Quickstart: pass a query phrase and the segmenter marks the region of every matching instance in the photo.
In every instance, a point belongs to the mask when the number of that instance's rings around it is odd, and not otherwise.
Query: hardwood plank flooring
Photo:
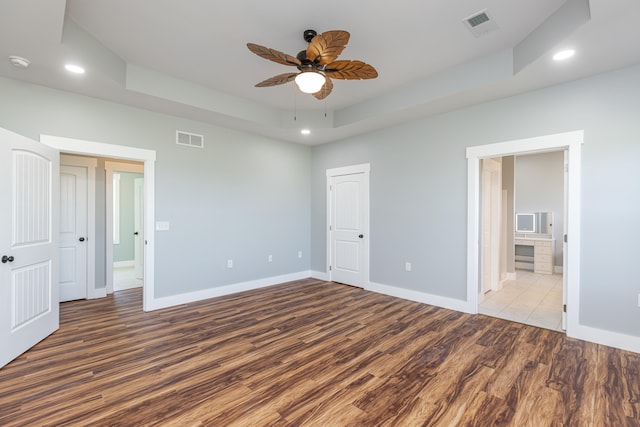
[[[338,284],[308,279],[147,313],[143,312],[141,289],[122,290],[104,299],[62,303],[60,329],[0,371],[0,426],[90,425],[95,426],[469,426],[640,426],[640,355],[573,339],[561,333],[481,315],[474,316],[369,292]]]

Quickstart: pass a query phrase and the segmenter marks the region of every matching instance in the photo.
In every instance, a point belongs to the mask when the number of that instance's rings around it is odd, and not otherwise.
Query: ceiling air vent
[[[491,16],[486,9],[472,15],[472,16],[466,18],[462,21],[469,30],[475,37],[479,37],[499,28]]]
[[[187,132],[180,131],[176,131],[176,144],[193,147],[203,148],[204,144],[204,139],[203,135],[200,135]]]

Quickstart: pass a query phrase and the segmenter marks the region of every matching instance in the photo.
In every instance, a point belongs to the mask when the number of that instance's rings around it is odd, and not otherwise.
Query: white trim
[[[637,353],[640,353],[640,337],[636,336],[628,335],[587,326],[581,324],[574,328],[572,336],[574,338],[592,342],[603,345],[621,349]]]
[[[114,172],[144,173],[144,166],[140,164],[119,162],[109,161],[105,161],[106,187],[105,192],[106,220],[106,236],[110,236],[114,235],[113,225],[114,221],[113,213],[115,209],[113,193],[114,192],[113,183]],[[113,268],[107,266],[114,265],[113,258],[113,244],[109,244],[109,239],[107,237],[107,241],[105,254],[106,262],[106,291],[109,295],[114,292],[113,281]]]
[[[87,240],[87,299],[99,298],[96,293],[95,282],[96,275],[95,271],[96,257],[96,234],[95,213],[96,201],[95,196],[97,159],[60,154],[60,165],[85,167],[87,170]]]
[[[164,308],[188,303],[227,295],[250,290],[267,287],[310,277],[310,271],[302,271],[300,272],[277,276],[260,279],[244,282],[218,287],[203,289],[198,291],[158,298],[154,299],[148,309],[152,310]]]
[[[113,269],[114,268],[127,268],[134,267],[135,263],[135,260],[126,260],[124,261],[118,261],[112,262]]]
[[[154,274],[155,262],[155,231],[153,227],[155,223],[155,167],[156,151],[120,145],[116,145],[47,135],[40,135],[41,143],[57,149],[61,152],[119,159],[124,159],[144,162],[145,188],[144,194],[145,224],[145,238],[147,242],[145,249],[143,296],[143,309],[148,312],[153,305],[155,290]]]
[[[369,282],[369,286],[366,287],[365,290],[404,299],[440,307],[457,311],[471,313],[468,309],[468,305],[466,301],[441,296],[403,288],[371,282]]]
[[[310,271],[310,277],[311,277],[318,280],[326,281],[330,281],[329,278],[329,274],[326,272],[314,271]]]
[[[363,233],[365,236],[363,247],[363,264],[364,276],[362,286],[366,286],[369,282],[370,274],[370,190],[370,163],[327,169],[326,172],[326,261],[327,281],[332,281],[331,268],[330,269],[331,257],[331,233],[330,229],[331,223],[331,210],[332,208],[330,187],[332,178],[339,176],[358,174],[363,174],[363,188],[364,208],[366,213],[363,226]]]
[[[581,213],[580,206],[581,182],[581,148],[584,138],[584,130],[575,131],[467,148],[466,153],[468,161],[467,266],[467,303],[469,312],[477,313],[478,307],[477,294],[478,290],[479,224],[479,163],[481,158],[505,156],[531,152],[540,152],[567,149],[569,157],[569,190],[567,195],[568,217],[567,232],[571,246],[568,251],[568,287],[567,310],[568,317],[567,336],[574,337],[579,328],[580,254],[581,243],[580,228]]]

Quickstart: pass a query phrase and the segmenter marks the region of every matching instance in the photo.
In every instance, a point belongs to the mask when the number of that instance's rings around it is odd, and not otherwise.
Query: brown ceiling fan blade
[[[251,43],[247,43],[247,46],[251,52],[265,59],[270,60],[277,63],[285,65],[297,66],[301,64],[300,60],[292,56],[276,50],[255,44]]]
[[[313,94],[313,96],[319,100],[325,99],[331,92],[333,88],[333,83],[330,78],[326,77],[326,81],[321,90]]]
[[[278,85],[285,84],[295,79],[295,77],[300,73],[286,73],[277,75],[268,79],[256,84],[255,87],[265,87],[274,86]]]
[[[378,74],[374,67],[361,61],[355,60],[339,60],[326,65],[324,71],[327,77],[339,79],[354,80],[377,78]]]
[[[335,61],[340,54],[341,54],[349,40],[350,35],[347,31],[337,30],[332,31],[328,31],[314,37],[309,44],[306,52],[309,60],[317,64],[322,65]]]

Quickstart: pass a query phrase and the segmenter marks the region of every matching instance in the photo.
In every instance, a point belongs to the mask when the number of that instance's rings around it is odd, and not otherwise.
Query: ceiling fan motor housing
[[[309,29],[307,30],[305,30],[303,34],[304,40],[309,43],[310,43],[313,38],[317,35],[317,32],[315,30]]]

